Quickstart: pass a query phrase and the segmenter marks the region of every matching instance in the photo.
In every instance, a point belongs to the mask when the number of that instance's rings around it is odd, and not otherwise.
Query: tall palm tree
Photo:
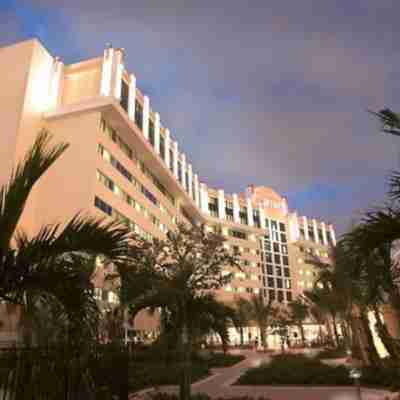
[[[261,343],[265,351],[267,347],[267,329],[272,319],[275,314],[275,309],[273,303],[270,298],[266,303],[264,298],[261,294],[257,295],[255,294],[251,296],[249,301],[250,307],[250,313],[251,319],[255,322],[259,329]]]
[[[234,323],[236,328],[239,332],[240,336],[240,343],[242,347],[244,344],[244,328],[249,324],[251,317],[251,306],[250,302],[242,297],[238,297],[234,299],[234,305],[236,313],[235,314],[235,318]]]
[[[165,240],[154,239],[152,243],[138,237],[131,246],[130,261],[124,268],[120,268],[121,282],[121,298],[124,304],[129,305],[130,312],[133,318],[142,309],[159,307],[167,309],[172,319],[172,324],[178,335],[178,348],[181,355],[182,371],[180,389],[180,396],[182,400],[190,400],[190,375],[191,355],[194,341],[197,335],[211,329],[219,334],[223,342],[228,340],[225,321],[227,321],[230,312],[227,307],[219,304],[208,292],[219,288],[231,281],[231,274],[225,274],[224,268],[238,265],[237,258],[229,253],[223,246],[225,239],[219,235],[205,232],[201,227],[189,227],[183,224],[178,224],[177,229],[169,232]]]
[[[392,134],[398,136],[400,136],[400,115],[394,112],[390,109],[388,107],[377,112],[370,112],[374,115],[377,116],[382,125],[382,132]]]
[[[8,183],[0,188],[0,301],[30,307],[36,304],[46,304],[50,307],[59,307],[66,324],[68,337],[80,338],[80,328],[85,325],[94,328],[97,322],[97,307],[93,297],[90,275],[79,268],[86,257],[102,254],[116,264],[124,262],[127,248],[128,230],[116,222],[107,222],[87,216],[76,215],[64,224],[45,225],[35,234],[29,237],[23,230],[17,230],[18,224],[33,187],[46,172],[68,148],[67,144],[50,145],[51,135],[45,131],[42,131],[24,158],[15,168]]]
[[[305,336],[303,324],[309,314],[309,309],[307,303],[298,298],[293,301],[289,303],[290,316],[292,320],[299,329],[301,337],[303,347],[305,347]]]

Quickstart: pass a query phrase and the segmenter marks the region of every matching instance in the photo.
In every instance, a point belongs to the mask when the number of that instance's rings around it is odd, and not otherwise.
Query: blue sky
[[[126,66],[137,75],[139,87],[150,96],[152,107],[160,112],[162,121],[177,139],[204,181],[212,186],[223,187],[229,192],[241,192],[248,184],[267,185],[288,196],[290,206],[301,213],[332,220],[342,233],[360,212],[384,200],[385,178],[391,169],[400,167],[400,139],[379,134],[378,124],[365,110],[388,106],[400,111],[400,26],[398,22],[400,2],[388,0],[301,0],[240,1],[140,0],[71,0],[67,2],[55,0],[3,0],[0,4],[0,46],[36,35],[52,53],[60,56],[67,63],[102,54],[106,42],[126,49]]]

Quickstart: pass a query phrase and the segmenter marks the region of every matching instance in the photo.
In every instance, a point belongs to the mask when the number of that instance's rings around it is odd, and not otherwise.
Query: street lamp
[[[351,379],[353,379],[356,386],[358,398],[358,400],[362,400],[361,390],[360,379],[362,375],[361,369],[353,368],[349,371],[349,375]]]

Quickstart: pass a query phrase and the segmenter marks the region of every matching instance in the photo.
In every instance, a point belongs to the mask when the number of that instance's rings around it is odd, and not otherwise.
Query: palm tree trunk
[[[190,361],[190,344],[188,328],[185,318],[181,330],[180,341],[182,364],[181,371],[180,394],[180,400],[190,400],[191,394],[191,387],[190,366],[191,368]]]
[[[368,318],[365,312],[360,312],[360,319],[364,333],[366,341],[366,350],[368,354],[368,358],[369,364],[371,364],[375,366],[379,366],[381,364],[379,355],[378,354],[373,340],[373,336],[370,327]]]
[[[340,344],[340,340],[339,335],[337,329],[336,315],[333,312],[332,315],[332,322],[334,335],[335,337],[336,345],[338,348]]]
[[[303,347],[307,346],[306,345],[305,337],[304,328],[302,323],[299,323],[298,327],[300,331],[301,338]]]
[[[382,321],[378,306],[373,306],[375,318],[376,318],[377,332],[380,338],[391,358],[397,361],[400,359],[400,350],[391,336],[386,326]]]
[[[243,327],[241,327],[239,328],[240,338],[240,345],[243,346],[244,346],[244,331]]]
[[[365,347],[364,342],[361,323],[359,318],[352,316],[350,321],[351,325],[352,335],[352,347],[351,345],[352,357],[355,359],[361,360],[364,365],[368,365],[369,363],[368,354]]]

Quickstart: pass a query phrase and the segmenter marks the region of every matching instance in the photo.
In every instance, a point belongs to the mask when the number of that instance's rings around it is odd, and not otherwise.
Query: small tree
[[[286,309],[282,308],[276,309],[276,310],[272,324],[273,334],[277,334],[280,338],[281,344],[281,350],[283,354],[285,350],[285,344],[289,345],[289,327],[291,322],[290,317]]]
[[[133,318],[139,311],[149,307],[165,307],[173,317],[173,325],[178,334],[178,346],[180,350],[182,366],[182,378],[180,386],[180,398],[186,400],[190,399],[190,374],[191,354],[194,337],[200,328],[204,331],[204,322],[208,320],[213,330],[221,330],[220,320],[222,307],[215,307],[216,301],[210,299],[209,291],[218,289],[230,282],[232,274],[226,274],[224,268],[238,266],[238,260],[225,249],[223,245],[225,240],[222,236],[212,233],[206,233],[204,229],[195,226],[189,227],[180,223],[175,231],[170,231],[165,240],[154,239],[151,243],[141,238],[137,238],[131,248],[130,261],[125,268],[120,269],[121,283],[121,295],[122,301],[129,305],[131,314]],[[223,340],[227,339],[226,334]]]
[[[257,325],[259,329],[261,343],[265,351],[267,347],[267,329],[271,320],[275,314],[275,310],[273,306],[273,302],[269,298],[267,302],[264,297],[260,294],[251,296],[249,303],[251,312],[250,313],[251,318]]]
[[[235,327],[239,331],[240,337],[240,343],[242,347],[244,344],[244,329],[249,323],[251,319],[251,314],[252,308],[251,303],[247,300],[241,297],[235,297],[234,304],[236,313],[236,317],[234,321]]]
[[[300,299],[297,299],[289,303],[290,316],[293,322],[299,329],[301,336],[302,344],[304,348],[305,346],[305,337],[303,324],[305,320],[308,316],[309,312],[307,304]]]

